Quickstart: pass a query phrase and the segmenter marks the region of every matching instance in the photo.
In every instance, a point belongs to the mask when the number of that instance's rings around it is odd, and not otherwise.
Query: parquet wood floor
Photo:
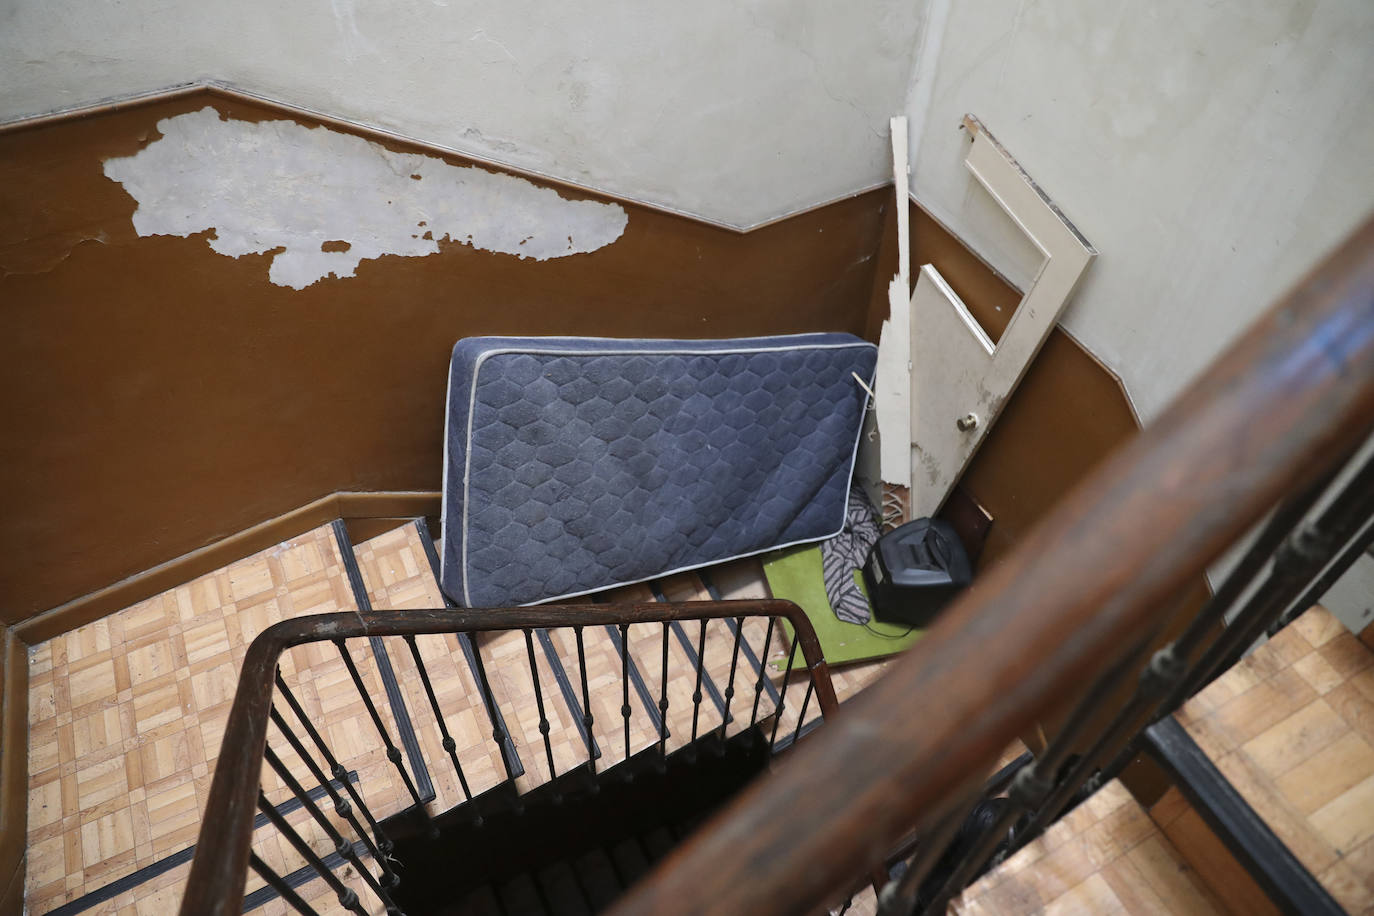
[[[244,652],[254,636],[276,620],[353,607],[339,555],[328,528],[322,528],[31,649],[30,660],[30,787],[27,904],[32,913],[44,913],[184,849],[193,844]],[[345,766],[359,772],[380,815],[399,809],[403,789],[391,772],[370,721],[333,645],[304,646],[283,659],[282,673]],[[162,904],[185,878],[185,864],[156,880],[106,901],[88,912],[168,912]],[[258,853],[281,872],[303,864],[270,829],[259,831]],[[350,640],[349,649],[365,682],[380,696],[377,670],[365,644]],[[321,830],[300,810],[288,818],[316,848],[330,848]],[[264,792],[276,803],[290,795],[274,774],[264,771]],[[306,772],[279,737],[272,743],[295,773]],[[382,703],[379,710],[388,728],[395,729],[390,710]],[[401,677],[402,686],[415,693],[415,678]]]
[[[193,845],[242,659],[251,638],[274,622],[296,616],[350,609],[355,605],[337,546],[327,525],[30,650],[30,792],[27,906],[35,915],[51,911]],[[345,768],[358,772],[366,801],[379,819],[408,805],[409,795],[385,751],[336,649],[328,643],[297,647],[282,660],[284,678]],[[416,641],[473,793],[495,786],[505,775],[479,691],[459,649],[456,635],[421,637]],[[494,693],[526,771],[518,783],[525,790],[550,778],[525,639],[519,632],[486,635],[479,640]],[[374,609],[440,607],[441,599],[415,528],[406,525],[358,546],[355,551]],[[585,627],[583,635],[600,769],[625,758],[619,649],[603,627]],[[458,777],[448,759],[415,663],[403,641],[393,638],[386,646],[438,795],[430,810],[442,811],[464,800]],[[557,773],[585,762],[587,751],[539,641],[535,640],[536,665]],[[167,913],[175,910],[189,866],[182,864],[86,910],[91,913]],[[669,640],[668,697],[669,751],[690,739],[696,671],[675,632]],[[662,626],[655,624],[630,627],[630,652],[656,707],[662,684]],[[723,620],[708,623],[703,673],[722,700],[729,682],[734,636]],[[741,561],[706,573],[724,598],[763,597],[765,588],[757,561]],[[302,859],[271,826],[257,830],[255,850],[282,875],[304,865]],[[730,735],[747,726],[757,678],[741,654],[736,663]],[[659,743],[659,732],[632,688],[630,754]],[[667,600],[704,600],[710,596],[700,577],[686,573],[655,584]],[[581,703],[575,636],[567,628],[549,631],[551,641]],[[383,697],[377,668],[366,641],[350,640],[347,647],[373,697]],[[841,700],[864,687],[885,665],[874,663],[833,672]],[[794,675],[788,685],[779,738],[795,730],[807,683]],[[321,854],[333,849],[323,830],[301,809],[287,818]],[[318,879],[300,889],[303,897],[323,912],[339,910],[331,891]],[[721,725],[722,714],[704,689],[697,725],[700,734]],[[273,727],[268,742],[307,786],[306,770]],[[641,584],[598,596],[602,600],[654,600],[651,586]],[[747,620],[741,640],[762,654],[766,625]],[[277,804],[290,796],[284,785],[265,767],[263,789]],[[346,868],[340,872],[365,902],[374,899]],[[788,650],[777,628],[768,655],[780,659]],[[394,740],[397,725],[386,702],[376,703]],[[701,633],[697,623],[682,625],[694,653]],[[258,911],[271,914],[287,912],[279,899]],[[320,805],[346,836],[351,834],[326,804]],[[766,692],[759,703],[760,719],[772,713]],[[814,699],[805,711],[808,723],[820,716]],[[770,681],[781,690],[783,676],[769,669]],[[263,883],[250,874],[250,891]]]

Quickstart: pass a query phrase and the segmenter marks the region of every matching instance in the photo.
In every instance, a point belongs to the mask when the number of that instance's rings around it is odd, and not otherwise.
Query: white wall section
[[[1189,0],[1104,3],[1099,0],[964,0],[953,5],[942,40],[924,42],[940,51],[934,87],[912,86],[914,196],[1022,290],[1030,284],[1041,257],[963,169],[968,137],[958,126],[966,111],[978,115],[1103,253],[1061,320],[1066,329],[1121,375],[1144,420],[1152,417],[1235,336],[1374,207],[1374,4],[1366,0],[1221,0],[1203,5]]]
[[[886,126],[890,114],[901,109],[924,0],[703,0],[699,2],[584,0],[541,4],[507,0],[438,0],[403,5],[376,0],[247,0],[216,4],[136,0],[113,3],[72,0],[14,0],[0,5],[0,122],[205,79],[426,142],[743,229],[885,182],[890,174]]]
[[[351,277],[360,262],[387,254],[416,257],[437,253],[443,238],[490,251],[541,260],[593,251],[620,238],[628,219],[621,205],[571,200],[523,179],[470,166],[456,167],[432,156],[393,152],[376,143],[321,127],[306,128],[293,121],[250,122],[223,118],[210,107],[159,121],[160,137],[133,156],[107,160],[103,171],[139,201],[132,220],[139,235],[189,235],[213,229],[209,244],[219,254],[235,257],[251,253],[273,253],[269,277],[274,284],[300,289],[328,276]]]

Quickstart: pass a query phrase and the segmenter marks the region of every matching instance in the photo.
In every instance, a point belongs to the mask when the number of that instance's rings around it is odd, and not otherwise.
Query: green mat
[[[902,651],[920,639],[921,630],[903,625],[891,625],[873,619],[866,625],[850,624],[836,617],[825,592],[820,547],[812,546],[778,551],[764,558],[763,569],[774,598],[792,600],[803,609],[815,630],[830,666],[882,657]],[[793,663],[793,669],[805,667],[804,659],[798,651]],[[771,662],[776,670],[783,670],[786,658]],[[792,633],[791,626],[784,621],[783,625],[790,644]],[[864,588],[861,573],[856,570],[854,574],[860,588]]]

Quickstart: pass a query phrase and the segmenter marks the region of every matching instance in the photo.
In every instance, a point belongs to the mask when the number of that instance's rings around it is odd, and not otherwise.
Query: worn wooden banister
[[[1290,491],[1314,479],[1368,435],[1374,415],[1374,224],[1370,219],[1236,342],[1141,436],[1106,462],[1009,556],[954,605],[906,656],[782,765],[717,816],[620,902],[615,913],[801,913],[840,893],[905,835],[981,776],[1010,741],[1085,685],[1146,631],[1185,581],[1195,577]]]

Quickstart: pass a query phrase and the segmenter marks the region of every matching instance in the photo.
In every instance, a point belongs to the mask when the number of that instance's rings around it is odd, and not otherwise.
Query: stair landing
[[[1350,914],[1374,914],[1374,653],[1323,607],[1315,606],[1184,705],[1177,718],[1220,771],[1312,875]]]
[[[353,608],[345,568],[327,525],[31,649],[28,850],[26,901],[28,912],[163,914],[176,912],[243,653],[255,634],[281,619]],[[381,817],[405,807],[409,798],[387,761],[336,652],[328,646],[297,650],[282,672],[312,716],[330,723],[328,739],[347,768],[366,774],[369,803]],[[505,776],[477,690],[452,636],[428,636],[418,640],[474,793],[489,788]],[[440,606],[441,601],[416,530],[408,524],[357,546],[356,553],[372,603],[377,610]],[[482,649],[495,693],[526,770],[519,783],[526,790],[548,779],[522,633],[484,637]],[[399,640],[388,649],[438,795],[430,810],[443,811],[462,800],[461,790],[442,750],[416,668]],[[619,699],[596,689],[597,682],[619,682],[620,654],[604,628],[587,629],[586,647],[601,768],[625,758]],[[585,760],[585,750],[540,646],[537,657],[559,771]],[[689,734],[693,668],[674,638],[669,682],[671,749]],[[764,596],[758,562],[744,561],[709,570],[719,594],[728,599]],[[636,625],[630,629],[631,652],[657,699],[661,650],[659,625]],[[731,655],[724,622],[711,622],[705,668],[723,686]],[[259,831],[258,853],[282,874],[301,866],[303,861],[269,829]],[[684,573],[655,583],[668,600],[703,600],[710,597],[698,576]],[[866,685],[884,666],[876,662],[835,672],[834,684],[841,700]],[[631,753],[658,742],[658,733],[633,695]],[[576,679],[576,648],[565,630],[550,633],[569,676]],[[339,908],[322,881],[302,886],[302,895],[324,913]],[[795,727],[802,691],[793,678],[779,738]],[[377,667],[361,643],[350,647],[365,680],[376,683]],[[287,817],[311,841],[328,845],[303,810]],[[646,585],[608,595],[611,600],[653,600]],[[702,704],[702,731],[720,725],[715,707]],[[288,913],[281,900],[272,900],[254,913]],[[274,802],[286,796],[268,773],[264,782]],[[288,753],[281,755],[295,772],[303,772]],[[378,704],[390,728],[395,728],[385,704]],[[770,680],[780,689],[782,678],[769,668]],[[769,655],[784,654],[776,637]],[[250,891],[262,883],[250,874]]]
[[[1112,781],[1010,859],[968,888],[952,905],[951,912],[984,916],[1028,916],[1032,914],[1174,914],[1192,916],[1210,916],[1229,913],[1146,812],[1118,781]]]

